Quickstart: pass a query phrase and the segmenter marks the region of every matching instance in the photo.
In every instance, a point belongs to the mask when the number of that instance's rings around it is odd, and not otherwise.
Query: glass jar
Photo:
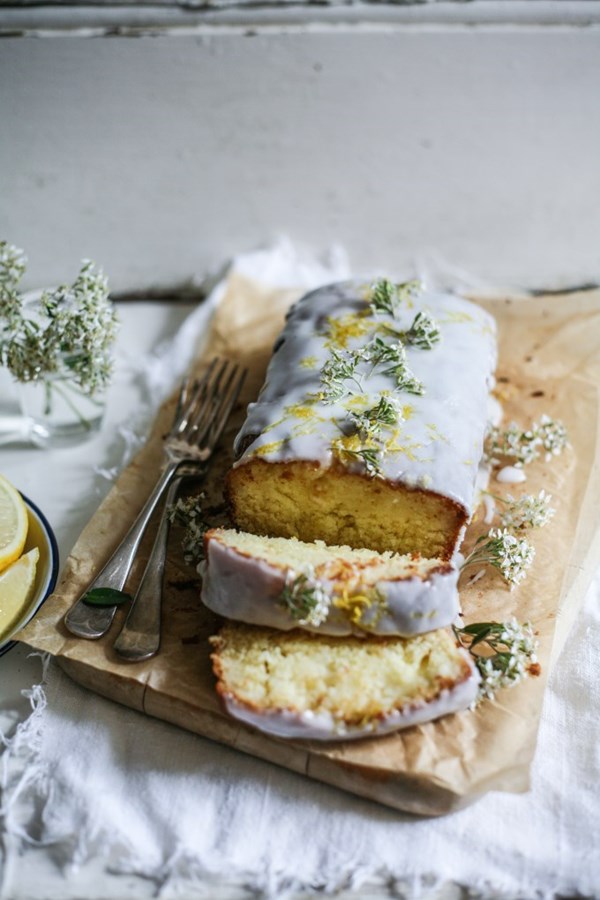
[[[103,420],[106,404],[106,387],[96,390],[92,393],[81,387],[78,377],[78,363],[84,359],[83,353],[71,352],[60,355],[52,371],[38,370],[37,378],[26,381],[19,381],[15,384],[22,414],[27,423],[28,438],[36,445],[42,447],[68,447],[89,439],[99,431]],[[41,291],[34,291],[24,296],[24,309],[26,318],[41,329],[48,325],[40,305]]]
[[[92,437],[99,431],[104,416],[106,404],[106,391],[97,391],[91,396],[87,393],[75,382],[72,369],[74,358],[72,354],[61,360],[61,365],[57,371],[39,380],[17,384],[22,414],[27,420],[29,437],[37,445],[43,447],[63,447],[75,445]]]

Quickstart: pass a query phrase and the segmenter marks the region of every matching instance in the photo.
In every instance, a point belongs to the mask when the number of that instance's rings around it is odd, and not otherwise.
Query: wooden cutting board
[[[123,473],[78,540],[55,593],[20,638],[32,646],[53,653],[64,670],[80,684],[119,703],[289,769],[400,810],[423,815],[442,815],[469,803],[488,790],[522,791],[527,790],[545,683],[600,558],[598,515],[600,501],[598,388],[600,381],[600,296],[596,293],[517,300],[503,298],[485,302],[498,321],[500,345],[499,390],[508,418],[527,423],[547,413],[566,422],[572,449],[550,463],[538,462],[529,467],[527,491],[536,494],[543,486],[554,498],[556,520],[533,536],[537,555],[530,577],[512,592],[492,569],[476,584],[460,592],[466,621],[503,620],[512,615],[532,622],[538,635],[542,675],[500,694],[496,702],[385,737],[337,743],[290,741],[267,736],[227,716],[215,694],[208,639],[219,628],[219,620],[200,604],[200,577],[183,559],[180,531],[172,529],[165,579],[162,648],[156,659],[134,664],[121,663],[111,648],[126,611],[121,610],[109,635],[94,643],[73,638],[62,625],[63,616],[127,529],[152,488],[161,464],[161,437],[168,429],[174,410],[173,398],[162,408],[147,444]],[[284,311],[297,294],[271,290],[234,274],[230,278],[204,352],[194,368],[199,372],[214,352],[238,359],[250,369],[245,392],[224,433],[203,490],[210,524],[227,523],[227,513],[223,499],[223,479],[231,463],[231,444],[244,416],[245,404],[259,393],[274,336],[281,328]],[[130,589],[139,580],[153,537],[151,527],[130,579]],[[483,526],[475,520],[466,541],[473,541]]]

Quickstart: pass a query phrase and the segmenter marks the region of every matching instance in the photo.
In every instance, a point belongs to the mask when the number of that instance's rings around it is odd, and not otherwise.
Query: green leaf
[[[474,623],[463,627],[459,629],[461,631],[467,634],[478,635],[482,630],[487,629],[488,633],[494,626],[498,624],[493,622],[482,622],[480,623]]]
[[[82,601],[89,605],[101,607],[114,606],[118,606],[123,604],[132,599],[130,595],[122,591],[110,588],[95,588],[84,595]]]
[[[471,648],[475,647],[478,644],[486,640],[492,631],[493,629],[490,627],[481,630],[474,638],[471,643]]]

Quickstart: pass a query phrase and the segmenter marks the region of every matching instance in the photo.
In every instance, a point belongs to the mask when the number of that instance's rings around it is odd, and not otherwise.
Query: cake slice
[[[295,631],[286,633],[229,622],[212,641],[212,660],[219,693],[230,715],[269,734],[281,737],[323,740],[346,740],[390,732],[428,721],[469,707],[476,698],[479,678],[469,655],[457,645],[450,631],[444,629],[411,638],[337,638]]]
[[[422,557],[353,549],[346,546],[327,546],[321,541],[307,543],[293,539],[261,537],[248,533],[218,528],[208,531],[205,537],[205,567],[202,589],[202,599],[206,606],[223,617],[284,630],[298,628],[334,635],[364,634],[368,633],[410,636],[450,625],[458,614],[457,570],[451,563]]]

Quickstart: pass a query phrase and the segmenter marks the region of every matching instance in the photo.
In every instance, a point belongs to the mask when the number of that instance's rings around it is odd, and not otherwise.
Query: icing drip
[[[501,483],[513,484],[525,482],[527,477],[522,468],[518,468],[514,466],[505,466],[496,473],[496,480]]]
[[[286,738],[321,740],[348,740],[374,735],[381,735],[439,718],[445,715],[467,709],[476,701],[480,678],[470,660],[471,675],[451,688],[443,690],[432,700],[392,711],[380,718],[366,721],[359,725],[348,725],[337,720],[328,712],[277,710],[260,712],[240,702],[226,693],[223,698],[228,712],[234,717],[255,727],[263,732]]]

